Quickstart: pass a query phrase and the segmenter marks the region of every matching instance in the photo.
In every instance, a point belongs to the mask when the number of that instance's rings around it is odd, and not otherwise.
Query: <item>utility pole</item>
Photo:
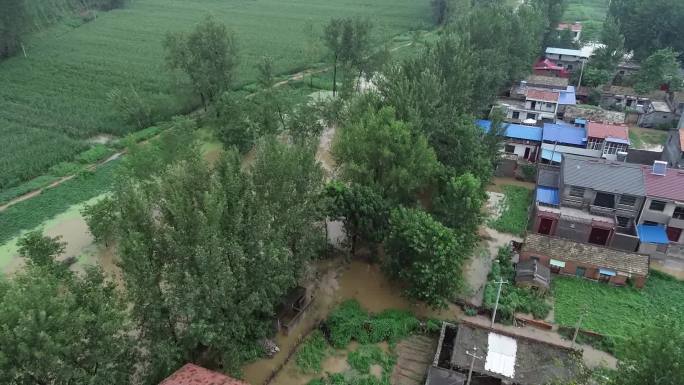
[[[493,283],[498,284],[498,288],[497,293],[495,305],[492,316],[491,323],[491,328],[495,327],[494,326],[496,313],[497,313],[498,305],[500,297],[501,290],[502,288],[502,284],[506,284],[509,282],[507,281],[500,280]]]
[[[585,306],[584,305],[582,313],[580,315],[576,324],[572,340],[572,344],[571,347],[574,348],[575,346],[576,339],[583,319],[586,314],[587,316],[587,307]]]
[[[582,59],[582,63],[581,70],[578,82],[577,88],[577,92],[579,92],[579,87],[580,89],[581,85],[585,63],[587,61],[583,60]]]
[[[472,353],[468,351],[466,351],[466,355],[470,356],[471,357],[471,361],[468,374],[466,385],[470,385],[471,381],[471,378],[474,365],[475,359],[481,360],[484,358],[476,355],[477,351],[477,347],[474,347]]]

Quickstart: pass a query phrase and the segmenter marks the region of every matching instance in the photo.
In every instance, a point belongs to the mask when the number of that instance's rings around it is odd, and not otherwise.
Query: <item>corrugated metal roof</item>
[[[564,184],[567,185],[589,188],[600,191],[606,192],[639,196],[645,196],[644,176],[640,165],[636,165],[625,163],[612,161],[608,161],[604,159],[590,158],[564,154],[562,165],[562,175]]]
[[[637,226],[637,232],[639,236],[640,241],[645,243],[658,244],[669,244],[669,240],[666,233],[665,226],[659,225],[646,225],[642,224]]]
[[[557,142],[561,144],[582,145],[586,145],[586,129],[567,124],[562,124],[544,123],[543,132],[543,140],[550,142]]]
[[[629,140],[628,127],[625,125],[621,125],[607,124],[595,122],[589,122],[587,126],[587,137],[603,138],[604,139],[609,137],[618,139]]]
[[[555,205],[559,205],[560,201],[559,196],[559,191],[557,188],[553,188],[538,186],[536,190],[536,201],[547,204]]]
[[[680,170],[669,168],[666,170],[665,175],[657,175],[652,173],[652,166],[642,166],[644,182],[645,184],[645,192],[647,196],[672,200],[682,202],[684,202],[684,170]]]
[[[237,380],[222,374],[201,367],[193,364],[186,364],[158,385],[249,385],[248,383]]]
[[[543,159],[550,160],[554,162],[560,163],[562,160],[562,153],[560,152],[555,151],[546,149],[542,149],[542,155],[541,155]]]
[[[584,58],[589,57],[580,50],[566,49],[562,48],[548,47],[546,50],[546,54],[550,54],[563,55],[571,56],[584,57]]]
[[[559,96],[558,103],[561,105],[576,105],[577,101],[576,100],[575,86],[566,86],[568,87],[564,90],[560,90],[559,92]]]
[[[505,134],[506,137],[525,140],[540,141],[542,140],[542,129],[541,127],[521,125],[517,124],[507,124]]]
[[[570,261],[601,268],[613,269],[621,272],[646,276],[648,273],[649,261],[649,257],[645,255],[609,248],[602,247],[590,244],[576,242],[566,239],[538,234],[528,234],[525,240],[522,248],[522,252],[544,255],[562,261]]]

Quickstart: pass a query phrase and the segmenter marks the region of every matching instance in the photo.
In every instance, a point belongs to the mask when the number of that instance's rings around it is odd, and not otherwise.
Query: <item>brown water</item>
[[[390,283],[381,271],[378,265],[370,264],[357,260],[345,264],[341,258],[335,259],[317,263],[314,270],[316,275],[312,282],[314,299],[312,304],[306,312],[297,326],[286,336],[280,333],[274,338],[281,350],[273,358],[259,360],[243,367],[244,379],[252,385],[260,385],[284,364],[290,352],[295,349],[299,341],[311,331],[319,321],[324,320],[335,305],[352,298],[358,300],[362,307],[371,312],[378,312],[389,309],[410,310],[420,317],[431,317],[454,320],[462,314],[461,309],[453,305],[442,311],[435,311],[423,305],[414,305],[400,295],[400,288]],[[280,372],[272,384],[285,385],[305,384],[310,377],[300,373],[289,363]],[[346,365],[346,358],[340,358],[343,362],[333,359],[325,364],[332,366]]]

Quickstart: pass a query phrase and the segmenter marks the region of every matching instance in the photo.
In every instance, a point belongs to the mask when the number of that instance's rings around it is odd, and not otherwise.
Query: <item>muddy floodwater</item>
[[[414,305],[400,295],[401,289],[387,280],[378,265],[358,260],[346,263],[340,258],[318,262],[313,270],[316,271],[313,286],[313,303],[306,311],[298,325],[287,336],[279,332],[275,339],[281,351],[272,358],[259,360],[243,367],[244,380],[253,385],[263,384],[277,370],[281,368],[290,354],[296,347],[299,341],[305,336],[321,321],[325,319],[334,306],[348,299],[356,299],[362,307],[371,312],[379,312],[389,309],[397,309],[410,310],[420,317],[434,317],[444,319],[456,319],[462,315],[462,311],[454,305],[442,311],[436,311],[422,305]],[[310,377],[297,372],[288,364],[274,380],[273,384],[284,385],[305,384]],[[344,358],[333,356],[325,364],[331,366],[347,365]]]

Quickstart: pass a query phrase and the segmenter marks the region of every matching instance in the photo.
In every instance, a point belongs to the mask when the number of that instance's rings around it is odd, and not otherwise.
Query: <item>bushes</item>
[[[336,348],[344,348],[351,340],[355,340],[362,344],[376,343],[383,341],[394,342],[411,334],[419,326],[419,321],[408,312],[393,310],[388,310],[374,316],[370,315],[362,309],[357,301],[350,300],[343,303],[330,314],[327,323],[330,333],[331,344]]]
[[[92,164],[98,162],[111,155],[115,151],[110,148],[102,144],[98,144],[79,154],[76,158],[77,161],[82,164]]]
[[[323,335],[318,329],[309,336],[299,349],[296,356],[296,364],[304,373],[317,373],[321,371],[321,364],[326,355],[327,349],[327,344]]]

